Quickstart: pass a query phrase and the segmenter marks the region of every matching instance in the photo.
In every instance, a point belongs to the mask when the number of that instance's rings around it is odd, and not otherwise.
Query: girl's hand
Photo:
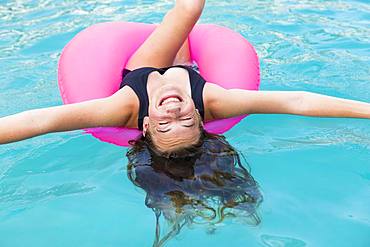
[[[198,13],[199,15],[200,16],[202,12],[205,5],[205,0],[176,0],[176,7],[180,7],[183,10],[189,11],[191,13]]]

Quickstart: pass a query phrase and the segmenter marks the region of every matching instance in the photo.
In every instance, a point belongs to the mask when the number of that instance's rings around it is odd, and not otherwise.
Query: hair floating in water
[[[127,171],[129,179],[137,186],[143,189],[146,193],[145,205],[156,213],[156,234],[153,246],[159,247],[163,245],[165,241],[177,235],[184,225],[190,226],[196,224],[201,224],[207,227],[210,232],[214,231],[218,224],[229,218],[235,219],[251,225],[257,225],[261,221],[256,211],[263,199],[257,183],[242,164],[239,154],[235,150],[222,136],[211,134],[205,132],[200,145],[193,146],[167,157],[160,156],[153,152],[148,144],[139,138],[127,154],[129,162]],[[160,227],[160,215],[167,222],[170,229],[163,231]]]

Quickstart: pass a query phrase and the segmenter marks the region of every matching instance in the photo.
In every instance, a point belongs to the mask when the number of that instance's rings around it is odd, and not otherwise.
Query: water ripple
[[[263,246],[272,247],[302,247],[306,246],[306,243],[303,241],[295,238],[282,236],[278,236],[272,235],[264,234],[260,236]]]
[[[30,209],[36,203],[43,201],[47,201],[52,199],[66,196],[75,195],[92,192],[96,188],[82,183],[64,183],[59,185],[55,185],[50,187],[30,187],[20,186],[19,181],[13,185],[9,184],[0,183],[0,210],[1,208],[0,218],[6,217],[20,210],[25,211],[23,210]],[[8,214],[4,212],[9,211]]]

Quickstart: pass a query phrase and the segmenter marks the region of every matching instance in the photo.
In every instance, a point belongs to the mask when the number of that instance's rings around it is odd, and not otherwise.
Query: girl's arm
[[[289,114],[309,116],[324,117],[370,118],[370,103],[344,99],[307,92],[287,91],[254,91],[235,89],[226,90],[214,84],[207,83],[205,88],[206,92],[205,103],[210,110],[210,115],[215,119],[231,117],[246,114],[261,113],[284,114]]]
[[[130,118],[133,107],[129,104],[131,94],[124,94],[124,90],[122,89],[110,97],[82,102],[78,103],[52,107],[32,110],[27,111],[6,117],[0,118],[0,144],[9,143],[52,132],[56,132],[73,130],[92,127],[117,126],[125,126]],[[135,103],[135,97],[130,101]],[[124,87],[125,91],[131,89]]]

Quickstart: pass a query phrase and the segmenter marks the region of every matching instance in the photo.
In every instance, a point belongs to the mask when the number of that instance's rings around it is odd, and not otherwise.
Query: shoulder
[[[222,104],[228,97],[228,90],[216,84],[210,82],[206,82],[204,86],[203,93],[203,100],[205,112],[205,117],[207,121],[217,119],[217,115],[216,113],[219,108],[220,104]]]
[[[130,86],[125,86],[112,95],[106,98],[105,109],[109,114],[109,115],[113,117],[119,121],[119,126],[131,127],[132,126],[137,126],[137,116],[140,102],[136,94]]]
[[[210,120],[228,118],[238,116],[240,115],[253,113],[256,109],[256,106],[261,106],[261,99],[260,95],[257,91],[240,89],[226,89],[222,87],[212,83],[206,83],[204,93],[204,103],[210,117]]]
[[[220,86],[216,84],[210,82],[206,82],[204,86],[203,95],[204,103],[208,105],[206,106],[210,106],[214,103],[218,101],[219,97],[227,93],[227,89],[223,88]]]
[[[139,103],[139,100],[134,90],[129,86],[124,86],[112,95],[107,98],[107,101],[111,103],[111,104],[115,103],[122,106],[126,106],[131,107]]]

